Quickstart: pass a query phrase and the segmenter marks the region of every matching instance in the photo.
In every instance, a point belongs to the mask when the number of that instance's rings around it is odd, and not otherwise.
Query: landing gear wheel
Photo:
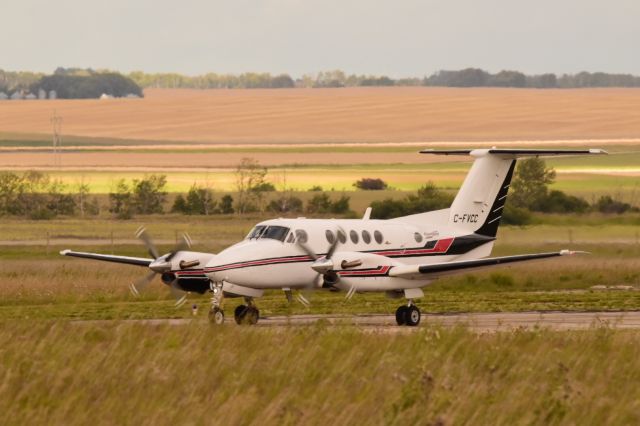
[[[224,324],[224,313],[221,308],[217,307],[213,307],[209,312],[209,320],[211,324],[220,325]]]
[[[408,326],[416,326],[420,323],[421,315],[420,311],[415,305],[407,306],[407,310],[405,316],[405,324]]]
[[[259,310],[254,306],[250,306],[247,310],[246,316],[246,320],[248,324],[253,325],[257,324],[257,323],[259,319]]]
[[[238,325],[254,325],[258,323],[259,317],[259,310],[254,306],[239,305],[234,312],[234,316],[235,320]]]
[[[240,305],[235,308],[234,312],[234,316],[235,322],[239,325],[243,324],[245,319],[248,307],[245,305]]]
[[[401,305],[396,311],[396,321],[399,326],[406,325],[406,320],[409,307],[405,305]]]

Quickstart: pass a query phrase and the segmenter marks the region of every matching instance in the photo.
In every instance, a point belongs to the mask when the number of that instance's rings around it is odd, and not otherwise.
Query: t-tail
[[[463,234],[474,234],[492,239],[496,237],[504,209],[515,168],[516,160],[521,157],[555,156],[566,155],[589,155],[606,154],[606,151],[600,149],[574,150],[492,149],[458,150],[422,150],[422,154],[445,155],[471,155],[475,160],[449,210],[448,226]]]

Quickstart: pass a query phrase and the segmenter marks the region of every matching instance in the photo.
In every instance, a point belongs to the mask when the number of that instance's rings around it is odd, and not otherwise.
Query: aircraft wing
[[[91,259],[103,261],[110,262],[134,265],[139,266],[149,266],[153,261],[154,259],[123,256],[101,254],[95,253],[79,252],[68,250],[64,250],[60,252],[61,255],[75,257]]]
[[[483,268],[513,263],[529,261],[576,254],[586,252],[577,252],[566,250],[562,251],[519,255],[487,258],[470,260],[444,262],[431,264],[398,266],[393,267],[389,272],[389,276],[409,279],[430,278],[436,278],[441,276],[462,273]]]

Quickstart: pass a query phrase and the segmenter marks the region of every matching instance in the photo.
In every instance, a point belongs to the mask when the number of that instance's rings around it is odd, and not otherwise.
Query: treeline
[[[422,86],[445,87],[505,87],[528,88],[575,88],[598,87],[640,87],[640,77],[629,74],[613,74],[598,72],[593,73],[585,72],[558,75],[551,73],[535,75],[527,75],[521,72],[504,70],[494,74],[474,67],[461,70],[451,71],[441,70],[429,76],[394,79],[386,76],[347,74],[340,70],[326,71],[315,74],[308,74],[296,79],[287,74],[273,75],[266,73],[246,73],[238,75],[209,73],[197,76],[187,76],[175,73],[166,73],[152,74],[140,72],[134,72],[127,75],[141,87],[206,89],[239,88],[330,88],[380,86]]]
[[[0,172],[0,215],[20,216],[32,219],[49,219],[59,216],[90,216],[108,213],[119,219],[129,219],[137,215],[162,214],[169,213],[191,215],[221,215],[255,213],[266,213],[277,215],[305,213],[321,215],[327,214],[353,216],[350,206],[350,197],[343,195],[334,199],[318,185],[310,189],[311,195],[306,202],[289,190],[276,191],[274,185],[266,181],[268,170],[252,159],[244,159],[236,170],[236,187],[234,193],[218,196],[209,188],[194,184],[186,194],[179,194],[170,200],[166,188],[166,175],[150,175],[141,179],[119,180],[108,194],[106,206],[95,195],[91,197],[89,184],[82,181],[71,187],[40,172],[31,171],[22,173]],[[543,159],[531,158],[518,163],[503,216],[503,223],[521,225],[531,223],[533,213],[582,214],[592,212],[619,214],[630,212],[640,212],[639,208],[608,195],[604,195],[590,203],[584,199],[548,187],[555,181],[555,170],[547,167]],[[402,199],[385,199],[372,202],[372,218],[387,219],[446,208],[452,204],[453,195],[429,183],[414,193],[408,194]],[[389,187],[382,179],[362,178],[353,185],[362,190],[379,190]]]
[[[119,73],[108,71],[97,71],[90,69],[66,68],[59,68],[51,75],[20,72],[5,72],[0,69],[0,92],[10,95],[16,92],[36,94],[42,91],[46,94],[55,93],[55,98],[70,99],[98,98],[103,94],[113,97],[123,97],[130,96],[143,97],[143,89],[131,79]]]
[[[639,208],[630,204],[615,199],[609,195],[601,196],[591,204],[583,198],[570,195],[558,190],[550,190],[548,186],[554,183],[556,174],[553,168],[547,167],[544,160],[536,158],[519,161],[510,187],[510,191],[502,218],[503,223],[515,225],[525,225],[532,222],[534,213],[579,214],[594,212],[609,214],[620,214],[628,212],[640,212]],[[372,217],[379,219],[386,219],[450,207],[454,197],[432,184],[428,183],[415,194],[407,195],[404,199],[396,200],[391,198],[371,203]]]
[[[30,91],[34,94],[41,88],[47,91],[55,90],[61,98],[87,98],[96,97],[104,93],[114,96],[124,96],[131,94],[142,96],[142,88],[236,89],[267,88],[328,88],[382,86],[482,87],[550,88],[627,87],[640,87],[640,77],[629,74],[615,74],[600,72],[584,72],[558,75],[551,73],[528,75],[518,71],[504,70],[494,74],[478,68],[468,68],[460,70],[441,70],[429,76],[402,78],[396,79],[382,75],[348,74],[340,70],[326,71],[294,78],[288,74],[253,73],[231,74],[210,73],[194,76],[189,76],[177,73],[148,73],[137,71],[124,75],[113,71],[72,68],[58,68],[53,75],[47,76],[41,73],[0,71],[0,91],[10,94],[16,91]]]
[[[31,219],[51,219],[57,216],[91,216],[108,213],[119,219],[130,219],[137,215],[144,215],[172,213],[190,215],[244,214],[249,213],[292,214],[298,213],[350,215],[350,197],[344,195],[334,199],[318,187],[311,189],[314,193],[306,204],[290,190],[276,191],[274,186],[265,180],[268,170],[253,160],[245,159],[236,169],[236,190],[233,195],[226,194],[219,197],[209,188],[194,184],[186,194],[178,194],[171,203],[166,188],[166,175],[152,175],[139,179],[117,181],[107,198],[107,205],[101,204],[96,196],[90,197],[89,185],[82,181],[71,187],[40,172],[31,171],[23,173],[9,172],[0,172],[0,216],[4,215],[24,217]]]

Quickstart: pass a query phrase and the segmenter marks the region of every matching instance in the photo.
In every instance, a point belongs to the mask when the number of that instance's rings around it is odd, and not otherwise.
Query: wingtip
[[[568,256],[586,254],[591,254],[590,252],[584,251],[576,251],[565,249],[563,250],[562,250],[558,253],[562,256]]]
[[[65,256],[72,251],[68,249],[66,249],[61,251],[60,250],[59,254]]]

